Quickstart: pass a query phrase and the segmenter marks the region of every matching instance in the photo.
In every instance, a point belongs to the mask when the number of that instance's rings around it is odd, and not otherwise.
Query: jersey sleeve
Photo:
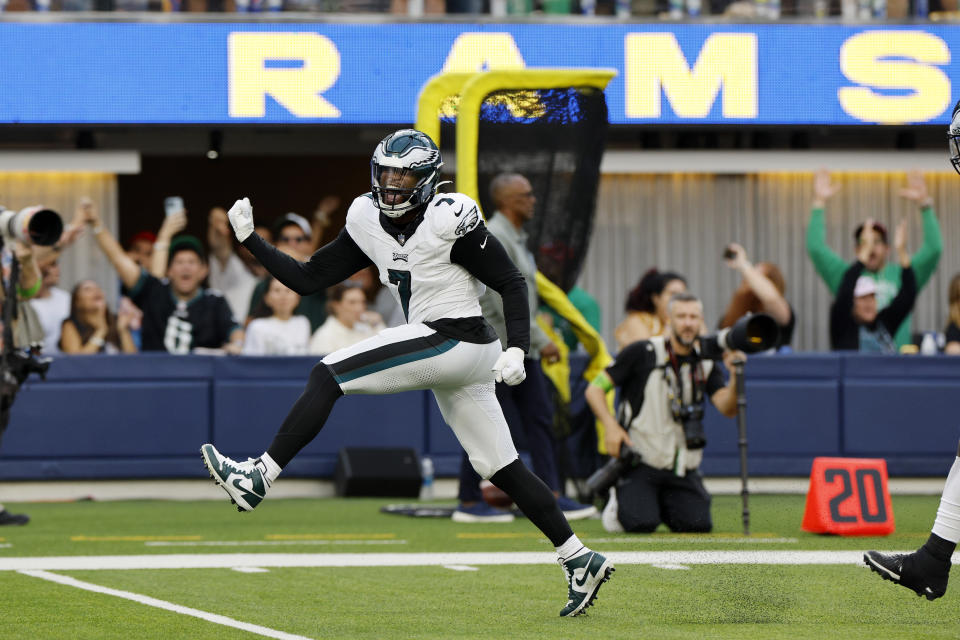
[[[282,252],[268,243],[256,233],[251,234],[243,243],[270,273],[286,286],[302,296],[312,294],[338,283],[372,263],[349,234],[345,227],[336,238],[316,251],[307,262],[302,262]]]
[[[479,206],[473,199],[463,194],[452,193],[450,194],[437,194],[428,206],[429,219],[434,232],[439,237],[452,242],[466,235],[482,224],[483,220]]]
[[[606,372],[615,386],[620,386],[633,374],[643,368],[653,369],[656,365],[656,353],[649,341],[644,340],[631,343],[622,350],[611,365],[607,367]]]
[[[503,319],[507,334],[507,347],[520,347],[526,354],[530,348],[530,317],[525,280],[512,261],[510,261],[503,247],[496,237],[489,233],[481,220],[469,232],[457,239],[452,245],[450,255],[451,262],[460,265],[480,281],[501,295]]]

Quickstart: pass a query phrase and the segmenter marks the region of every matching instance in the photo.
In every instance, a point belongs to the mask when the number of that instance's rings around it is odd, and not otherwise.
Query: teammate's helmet
[[[950,152],[950,159],[951,163],[957,172],[960,173],[960,101],[957,102],[952,114],[952,121],[948,129],[948,141]]]
[[[390,134],[377,145],[371,161],[371,189],[374,202],[380,211],[392,218],[401,217],[417,207],[426,204],[435,195],[439,180],[439,171],[442,163],[439,149],[428,135],[413,129],[403,129]]]

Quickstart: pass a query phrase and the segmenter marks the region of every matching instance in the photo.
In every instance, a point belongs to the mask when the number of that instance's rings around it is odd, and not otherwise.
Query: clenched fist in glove
[[[246,197],[235,202],[228,212],[228,218],[238,240],[242,242],[249,237],[254,230],[254,226],[252,214],[252,206],[248,198]]]
[[[495,374],[495,378],[496,382],[503,382],[511,386],[517,385],[524,381],[526,375],[524,365],[524,353],[519,347],[508,347],[500,356],[492,368]]]

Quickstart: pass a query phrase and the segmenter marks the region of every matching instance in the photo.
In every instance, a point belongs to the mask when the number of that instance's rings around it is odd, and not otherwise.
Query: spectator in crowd
[[[88,209],[86,220],[101,249],[113,265],[131,299],[144,312],[142,334],[142,351],[166,350],[171,353],[188,353],[195,349],[221,349],[228,353],[238,354],[242,350],[243,330],[235,321],[226,301],[221,294],[203,288],[202,283],[207,274],[206,257],[199,240],[191,236],[179,236],[171,242],[166,280],[161,281],[131,259],[103,226],[95,207]]]
[[[402,308],[397,300],[393,295],[390,288],[384,285],[379,279],[378,272],[375,266],[371,265],[351,276],[350,280],[360,284],[366,296],[368,309],[380,315],[386,327],[395,327],[406,323]]]
[[[6,510],[4,506],[0,503],[0,526],[7,525],[24,525],[28,523],[30,518],[25,514],[13,514]]]
[[[957,274],[951,279],[948,292],[949,308],[949,318],[945,332],[946,343],[944,352],[951,355],[960,355],[960,274]]]
[[[764,312],[773,317],[779,327],[779,338],[776,346],[778,350],[788,348],[791,342],[796,320],[794,310],[784,297],[786,283],[781,271],[776,265],[768,262],[761,262],[754,265],[748,259],[745,251],[741,245],[732,242],[727,248],[729,257],[725,258],[726,265],[739,272],[742,278],[740,285],[734,293],[719,324],[719,328],[731,327],[745,314]]]
[[[619,351],[633,342],[664,334],[668,322],[667,305],[674,294],[687,291],[687,284],[684,277],[674,272],[660,272],[654,267],[643,274],[639,282],[629,293],[625,307],[628,316],[615,328],[615,339]]]
[[[133,235],[127,246],[126,253],[136,264],[146,269],[151,268],[151,260],[154,249],[154,244],[157,239],[156,234],[150,231],[140,231]]]
[[[311,254],[312,242],[311,238],[312,230],[310,225],[306,219],[296,213],[287,213],[274,224],[273,231],[276,238],[276,248],[300,261],[307,261]],[[326,318],[326,294],[323,290],[313,294],[302,297],[295,313],[306,316],[310,322],[312,331],[316,331],[323,323]],[[266,280],[262,280],[255,286],[250,302],[249,313],[253,313],[258,306],[266,290]]]
[[[619,478],[603,515],[603,526],[609,531],[652,533],[663,521],[673,532],[709,532],[712,528],[710,509],[711,497],[704,486],[699,469],[706,440],[703,433],[702,414],[707,398],[725,417],[736,415],[736,378],[732,364],[734,358],[746,359],[739,351],[724,351],[723,360],[732,376],[725,386],[720,368],[713,361],[700,359],[696,349],[697,339],[703,324],[702,304],[696,296],[685,292],[674,295],[668,305],[669,329],[665,334],[629,344],[616,357],[615,361],[592,382],[585,393],[588,404],[603,424],[607,451],[614,458],[629,459],[626,449],[637,459]],[[605,394],[615,387],[620,387],[619,406],[616,418],[608,408]]]
[[[329,314],[323,324],[312,336],[309,349],[311,354],[325,355],[354,344],[374,335],[386,327],[378,313],[367,311],[365,295],[361,284],[347,280],[328,289],[328,304]]]
[[[75,285],[70,300],[69,317],[63,321],[60,345],[62,352],[70,354],[118,353],[137,353],[130,331],[131,316],[129,312],[114,315],[108,308],[103,290],[97,283],[91,280],[83,280]]]
[[[861,242],[856,261],[843,274],[830,314],[831,349],[881,353],[897,353],[897,348],[893,336],[898,326],[911,312],[917,293],[916,277],[911,266],[911,259],[905,248],[906,242],[906,222],[901,222],[895,232],[895,245],[901,268],[901,286],[895,298],[878,312],[878,281],[864,273],[871,258],[880,234],[873,221],[868,219],[865,223],[861,235]]]
[[[839,191],[840,186],[832,182],[829,172],[824,168],[814,175],[814,194],[813,207],[806,237],[807,250],[816,270],[835,297],[838,293],[838,289],[849,265],[826,244],[826,230],[824,216],[826,202]],[[900,190],[900,195],[916,204],[921,212],[923,224],[923,243],[911,260],[916,280],[917,294],[923,288],[936,269],[942,250],[942,241],[940,229],[933,207],[933,200],[930,196],[922,173],[918,171],[912,171],[907,174],[907,185]],[[875,279],[877,306],[883,308],[889,306],[902,285],[899,265],[887,263],[888,250],[887,231],[883,225],[873,222],[876,238],[869,252],[863,252],[865,276]],[[897,348],[912,342],[910,315],[899,325],[891,328]],[[854,231],[858,258],[863,248],[863,223]]]
[[[257,277],[251,272],[233,249],[233,234],[230,228],[226,210],[221,207],[214,207],[209,211],[207,237],[211,255],[208,280],[210,287],[222,292],[236,318],[242,318],[247,312],[252,295],[257,283]]]
[[[304,316],[294,315],[294,311],[299,303],[300,296],[271,276],[266,292],[246,329],[243,351],[243,355],[302,355],[307,353],[310,340],[310,329],[309,322]]]
[[[37,293],[28,303],[36,313],[43,328],[44,334],[42,353],[51,354],[58,352],[62,322],[70,315],[71,299],[70,293],[58,287],[60,276],[60,266],[56,260],[40,268],[42,279],[41,287]]]
[[[594,506],[580,504],[561,494],[553,429],[554,410],[546,378],[541,367],[540,358],[554,363],[560,359],[559,349],[536,322],[535,317],[538,306],[535,258],[526,246],[527,236],[522,225],[533,218],[536,202],[530,182],[524,176],[513,173],[505,173],[494,177],[489,186],[491,199],[497,209],[489,218],[488,230],[502,245],[525,280],[530,312],[530,348],[524,359],[525,379],[514,387],[499,382],[496,386],[497,397],[510,424],[510,416],[519,416],[526,438],[534,472],[557,497],[557,504],[568,520],[589,517],[597,512]],[[490,507],[482,498],[480,478],[464,453],[462,457],[458,495],[459,503],[452,520],[460,522],[499,522],[513,520],[513,514]],[[496,332],[506,350],[507,346],[506,322],[501,296],[488,288],[480,299],[483,315]],[[520,425],[513,419],[512,429]]]
[[[331,224],[331,216],[340,205],[340,200],[339,196],[329,195],[322,198],[314,212],[311,224],[311,246],[310,250],[311,254],[320,248],[324,243],[324,234],[326,230]]]

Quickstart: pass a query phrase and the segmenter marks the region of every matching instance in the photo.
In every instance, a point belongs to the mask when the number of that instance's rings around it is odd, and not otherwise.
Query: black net
[[[600,165],[608,122],[607,107],[603,91],[589,86],[548,90],[504,90],[488,95],[481,108],[478,149],[478,193],[484,213],[489,218],[496,209],[490,198],[489,184],[496,175],[506,172],[521,174],[529,180],[537,200],[535,214],[525,227],[529,237],[529,247],[536,257],[539,270],[566,291],[573,287],[580,273],[590,240],[599,180]]]

